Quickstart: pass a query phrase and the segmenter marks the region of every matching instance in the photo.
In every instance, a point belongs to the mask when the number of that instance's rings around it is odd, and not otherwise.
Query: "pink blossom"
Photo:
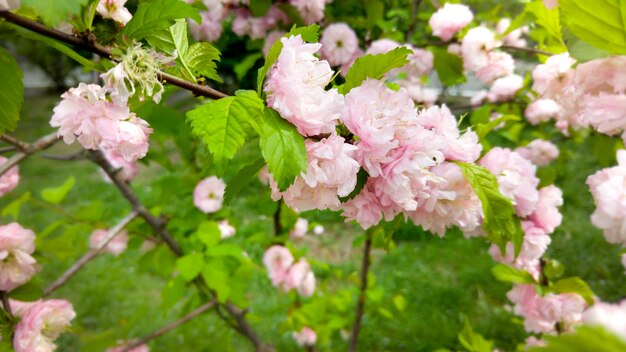
[[[525,116],[530,123],[534,125],[538,124],[542,122],[546,122],[552,119],[560,119],[563,109],[557,102],[551,99],[539,99],[529,104],[525,111]]]
[[[311,328],[304,326],[301,331],[297,332],[293,332],[292,335],[297,344],[302,347],[314,346],[317,340],[317,334]]]
[[[302,18],[306,24],[310,24],[314,23],[321,22],[324,17],[324,13],[326,2],[326,0],[289,0],[289,3],[295,7],[299,11]]]
[[[266,268],[274,286],[279,286],[286,280],[288,271],[294,261],[294,259],[290,251],[285,246],[275,245],[266,250],[263,257],[263,262]]]
[[[546,251],[551,241],[551,239],[544,230],[538,227],[531,221],[523,221],[522,226],[524,233],[524,240],[519,255],[515,257],[514,248],[512,242],[508,242],[503,255],[498,246],[492,245],[489,250],[489,254],[497,261],[504,263],[529,272],[537,279],[539,273],[540,259]]]
[[[214,176],[211,176],[200,181],[196,186],[194,190],[194,205],[204,213],[214,213],[221,210],[226,186],[222,180]]]
[[[324,90],[334,74],[327,61],[317,59],[314,55],[320,48],[322,44],[310,44],[304,43],[300,35],[287,38],[282,38],[283,48],[275,64],[270,71],[264,90],[267,94],[268,106],[278,111],[282,117],[294,124],[300,133],[306,136],[311,136],[334,132],[338,120],[344,104],[344,99],[335,88],[328,91]]]
[[[621,302],[613,304],[602,302],[597,302],[583,313],[583,320],[585,325],[597,325],[602,326],[626,341],[626,300],[622,300]]]
[[[525,39],[521,37],[528,32],[528,27],[524,26],[513,30],[503,37],[503,44],[506,45],[516,47],[526,47],[527,43]],[[498,33],[502,35],[508,30],[511,24],[511,20],[508,18],[502,18],[497,24],[496,28]]]
[[[543,0],[543,3],[545,7],[549,10],[551,10],[557,6],[558,6],[558,1],[560,0]]]
[[[321,53],[322,57],[326,59],[331,66],[339,66],[348,63],[359,49],[359,42],[355,32],[345,23],[333,23],[326,27],[321,37],[320,42],[322,44]]]
[[[116,66],[100,76],[105,83],[105,88],[109,91],[111,100],[116,104],[123,106],[127,105],[129,97],[135,94],[135,88],[127,73],[126,73],[122,64],[117,64]],[[131,88],[129,90],[129,84]]]
[[[530,347],[544,347],[547,345],[545,341],[534,336],[529,336],[527,339],[526,337],[525,344],[527,350]]]
[[[6,225],[0,226],[0,291],[10,291],[30,280],[35,274],[37,270],[36,260],[31,256],[35,249],[35,235],[33,231],[24,228],[17,223],[13,222]]]
[[[402,88],[406,89],[408,95],[415,103],[428,107],[432,106],[436,102],[438,98],[438,92],[436,89],[430,88],[425,87],[422,81],[417,79],[408,78],[397,82]]]
[[[545,63],[536,66],[532,73],[533,83],[532,89],[541,95],[541,97],[554,99],[559,96],[562,90],[570,81],[573,77],[574,72],[572,68],[576,61],[577,60],[572,59],[567,52],[561,54],[550,56]]]
[[[219,222],[218,223],[218,227],[220,231],[222,240],[223,239],[228,238],[234,236],[236,232],[236,230],[226,219]]]
[[[582,91],[586,94],[596,95],[600,93],[611,93],[615,94],[626,93],[626,57],[622,56],[614,56],[606,58],[593,60],[579,65],[575,68],[574,78],[574,84],[576,88]]]
[[[483,104],[486,99],[487,99],[489,94],[488,91],[484,90],[480,90],[472,97],[471,98],[470,102],[473,107],[477,107]]]
[[[289,23],[289,19],[282,10],[276,6],[271,6],[266,15],[262,17],[253,17],[252,13],[245,8],[238,8],[234,10],[235,16],[232,25],[232,29],[234,33],[240,36],[248,35],[252,39],[258,39],[266,37],[267,33],[270,29],[274,28],[281,22],[285,24]]]
[[[531,214],[534,210],[539,199],[539,193],[536,188],[539,183],[539,179],[535,176],[536,166],[516,152],[498,147],[492,149],[480,159],[480,164],[484,166],[496,176],[502,194],[513,201],[516,209],[516,213],[521,217],[525,217]]]
[[[212,7],[208,7],[209,11],[201,11],[200,15],[202,19],[201,25],[192,20],[189,21],[189,31],[195,40],[212,42],[217,41],[221,36],[223,29],[222,22],[226,13],[226,12],[222,5],[216,0],[214,5]]]
[[[20,178],[19,173],[19,169],[17,164],[9,169],[6,173],[0,176],[0,197],[10,192],[17,187]],[[9,160],[4,157],[0,156],[0,165],[2,165]]]
[[[488,94],[488,98],[490,102],[501,102],[509,100],[523,87],[524,81],[523,77],[513,74],[507,76],[496,79],[490,89]]]
[[[127,351],[128,352],[148,352],[150,351],[148,345],[144,344],[140,345]],[[118,342],[120,346],[107,349],[106,352],[119,352],[123,351],[126,345],[124,342],[120,343]]]
[[[371,54],[372,55],[383,54],[388,52],[400,46],[399,43],[387,38],[382,38],[384,39],[379,39],[372,42],[368,48],[365,53],[367,55]]]
[[[313,232],[314,234],[319,236],[320,235],[324,234],[325,230],[324,226],[320,225],[316,225],[315,227],[314,225]]]
[[[20,6],[20,1],[18,0],[0,0],[0,11],[10,11],[18,9]]]
[[[530,216],[530,220],[532,220],[537,227],[541,228],[548,233],[552,233],[561,223],[562,219],[562,215],[557,208],[563,205],[562,191],[557,186],[552,185],[539,189],[539,198],[535,210]]]
[[[117,135],[115,140],[104,140],[102,144],[102,148],[117,150],[125,161],[130,162],[142,158],[147,154],[149,146],[148,142],[149,136],[153,131],[149,126],[147,122],[139,118],[133,113],[125,120],[117,122]]]
[[[17,324],[13,340],[13,346],[16,352],[51,352],[58,347],[53,343],[69,325],[71,321],[76,315],[71,304],[65,300],[57,300],[53,299],[39,302],[25,311],[19,323]]]
[[[429,24],[432,29],[433,35],[438,37],[445,41],[449,41],[457,32],[467,26],[473,19],[473,15],[469,7],[459,4],[446,3],[443,7],[439,9],[433,14],[429,20]]]
[[[125,25],[131,20],[132,16],[130,12],[124,6],[127,0],[100,0],[96,10],[103,17],[112,19],[120,24]]]
[[[624,109],[626,109],[626,94],[611,94],[601,93],[596,96],[586,96],[583,101],[584,116],[583,118],[599,132],[609,135],[614,135],[624,131],[626,128],[626,113]]]
[[[314,274],[306,260],[302,258],[296,263],[291,266],[288,271],[284,282],[283,283],[283,290],[288,291],[294,288],[298,293],[298,294],[304,297],[310,297],[313,293],[315,289],[315,278]]]
[[[462,40],[461,49],[465,71],[477,71],[487,66],[490,61],[490,53],[497,45],[494,33],[485,27],[480,26],[469,30]]]
[[[367,183],[366,185],[359,194],[352,199],[342,204],[343,213],[342,214],[345,218],[347,222],[355,220],[360,224],[363,229],[367,229],[379,223],[382,219],[383,215],[382,206],[380,203],[376,194],[369,190]]]
[[[479,69],[475,72],[475,76],[483,83],[488,84],[493,83],[496,79],[504,76],[508,76],[513,74],[515,66],[515,63],[512,56],[508,53],[492,51],[488,55],[488,64]]]
[[[138,172],[138,166],[136,161],[129,161],[125,160],[118,150],[112,149],[102,149],[103,154],[106,160],[116,169],[118,174],[123,181],[128,182],[132,180],[137,176]],[[100,174],[107,183],[111,183],[112,182],[108,175],[101,169],[99,169]]]
[[[293,229],[290,232],[291,239],[292,238],[303,238],[306,234],[308,230],[309,223],[307,219],[302,218],[298,218],[295,224]]]
[[[525,146],[516,148],[515,151],[522,156],[533,163],[538,166],[543,166],[547,165],[554,160],[558,158],[559,154],[559,150],[557,146],[550,142],[545,140],[539,139],[535,139]]]
[[[128,241],[128,234],[126,230],[122,230],[114,237],[104,246],[103,251],[111,254],[117,256],[122,253],[127,249]],[[101,229],[97,229],[91,234],[90,239],[89,247],[92,249],[97,249],[102,243],[106,238],[108,234],[108,230]]]

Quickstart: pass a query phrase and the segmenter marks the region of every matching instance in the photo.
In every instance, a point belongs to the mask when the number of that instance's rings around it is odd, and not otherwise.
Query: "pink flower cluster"
[[[282,23],[286,25],[290,23],[289,17],[281,10],[276,6],[271,6],[266,15],[262,17],[253,17],[252,13],[246,8],[239,8],[234,10],[235,17],[232,23],[232,31],[239,36],[248,36],[252,39],[258,39],[265,38],[268,32],[273,29],[277,28],[279,23]]]
[[[432,30],[433,35],[438,37],[445,41],[451,40],[458,31],[466,27],[473,19],[473,13],[466,5],[446,3],[443,7],[439,8],[429,19],[429,24]]]
[[[332,0],[289,0],[289,3],[295,7],[299,11],[302,18],[306,24],[310,24],[320,22],[324,19],[324,12],[326,3],[332,2]]]
[[[557,146],[550,142],[545,140],[537,139],[532,141],[524,147],[519,147],[515,149],[515,153],[516,152],[526,159],[530,161],[534,164],[538,166],[543,166],[547,165],[554,160],[558,158],[559,154],[559,150]]]
[[[0,176],[0,197],[10,192],[17,187],[20,178],[19,173],[19,169],[17,165],[11,168],[4,174]],[[9,160],[4,157],[0,156],[0,166]]]
[[[53,343],[69,325],[71,321],[76,315],[71,304],[65,300],[59,300],[54,299],[50,300],[38,301],[31,303],[11,302],[15,315],[21,319],[16,327],[13,339],[13,346],[16,352],[51,352],[55,350],[57,346]]]
[[[295,289],[298,294],[305,297],[309,297],[314,293],[315,287],[315,276],[308,263],[304,258],[300,258],[298,262],[294,263],[294,258],[291,253],[285,246],[275,245],[266,250],[263,258],[263,262],[268,271],[269,276],[274,286],[279,287],[286,292]]]
[[[626,150],[621,149],[617,153],[618,165],[610,168],[603,169],[588,177],[587,182],[593,197],[596,205],[596,209],[591,217],[592,223],[597,227],[603,230],[606,240],[611,243],[618,243],[626,246]]]
[[[320,43],[322,44],[321,52],[322,58],[326,59],[331,66],[341,66],[349,64],[355,60],[355,56],[360,54],[359,41],[355,32],[345,23],[333,23],[326,27],[320,39]]]
[[[122,156],[118,150],[112,149],[104,149],[102,151],[105,158],[113,167],[117,169],[121,179],[124,181],[128,182],[132,180],[137,176],[138,172],[138,163],[134,160],[128,161]],[[110,183],[112,182],[108,175],[101,169],[98,170],[105,182]]]
[[[0,291],[10,291],[22,285],[27,282],[34,276],[37,271],[37,261],[31,256],[35,250],[35,235],[33,231],[24,228],[17,223],[14,222],[9,224],[0,226]]]
[[[122,253],[127,249],[128,241],[128,234],[126,230],[122,230],[107,243],[106,244],[103,249],[103,252],[109,253],[115,256],[117,256]],[[97,249],[107,237],[108,231],[103,229],[98,229],[93,231],[90,237],[89,244],[89,249]]]
[[[317,339],[317,335],[314,330],[309,327],[304,326],[299,332],[292,332],[292,336],[298,345],[302,347],[310,347],[315,346]]]
[[[78,140],[84,148],[94,150],[99,149],[114,150],[127,161],[132,161],[144,157],[148,150],[148,139],[153,130],[148,127],[147,122],[141,119],[129,110],[128,106],[115,104],[107,99],[107,90],[98,85],[81,83],[78,87],[72,88],[62,95],[63,100],[54,108],[54,113],[50,121],[50,125],[59,128],[59,134],[68,145]]]

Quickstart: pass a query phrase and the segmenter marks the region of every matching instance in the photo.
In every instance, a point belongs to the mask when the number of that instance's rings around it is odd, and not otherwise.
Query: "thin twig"
[[[1,176],[10,170],[14,166],[29,156],[41,150],[47,149],[59,140],[56,132],[45,136],[30,144],[18,140],[7,135],[2,136],[3,140],[7,141],[12,140],[8,143],[14,144],[15,147],[21,151],[15,154],[0,166],[0,176]]]
[[[360,279],[361,281],[360,292],[357,304],[356,311],[355,322],[353,326],[349,348],[349,352],[355,352],[357,347],[358,341],[364,309],[366,296],[366,292],[368,284],[368,274],[371,262],[370,256],[372,243],[371,235],[368,231],[366,234],[366,239],[364,249]]]
[[[506,50],[517,51],[525,52],[533,54],[537,54],[541,55],[550,56],[554,55],[552,53],[538,49],[525,47],[520,47],[514,46],[505,45],[501,46],[501,48]]]
[[[123,347],[120,352],[127,352],[137,347],[161,336],[176,328],[185,323],[198,316],[216,305],[216,301],[213,300],[199,307],[193,311],[181,318],[161,328],[150,334],[145,336],[141,339],[135,340],[128,344]]]
[[[106,246],[117,235],[134,219],[139,215],[136,211],[132,211],[113,227],[109,229],[105,237],[100,241],[96,247],[89,250],[56,280],[49,286],[44,291],[43,297],[46,297],[62,286],[84,266],[96,257]]]
[[[100,44],[92,40],[84,40],[78,37],[56,30],[47,27],[39,23],[13,13],[5,11],[0,11],[0,18],[4,18],[7,21],[19,26],[43,35],[80,48],[84,49],[101,56],[111,59],[111,49]],[[187,81],[169,74],[162,72],[158,74],[159,79],[187,90],[198,96],[203,96],[215,99],[226,97],[228,95],[210,87]]]
[[[4,154],[5,153],[15,151],[17,148],[14,146],[9,146],[7,147],[1,147],[0,150],[0,154]]]
[[[12,309],[9,300],[9,296],[7,291],[0,291],[0,300],[1,298],[3,308],[8,315],[12,318],[13,316]]]

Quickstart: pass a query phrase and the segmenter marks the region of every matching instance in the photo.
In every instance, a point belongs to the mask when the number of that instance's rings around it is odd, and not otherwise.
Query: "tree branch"
[[[410,43],[411,39],[412,39],[418,22],[418,18],[417,16],[419,8],[421,5],[422,0],[413,0],[412,3],[411,15],[410,20],[409,26],[405,36],[405,42]]]
[[[518,51],[525,52],[533,54],[538,54],[540,55],[551,56],[555,54],[538,49],[525,47],[510,46],[508,45],[504,45],[500,47],[505,50],[514,51]]]
[[[132,342],[124,346],[120,352],[127,352],[142,345],[149,341],[159,337],[163,335],[185,323],[198,316],[208,310],[212,308],[216,305],[216,301],[212,300],[196,309],[183,317],[171,323],[140,339],[132,341]]]
[[[76,36],[72,35],[53,29],[47,27],[39,23],[7,11],[0,11],[0,17],[16,25],[76,47],[83,49],[104,57],[111,59],[111,52],[110,48],[101,45],[94,41],[82,39]],[[215,99],[226,97],[228,95],[208,86],[201,85],[194,82],[190,82],[164,72],[160,72],[157,77],[163,81],[190,91],[194,94],[199,96],[203,96]]]
[[[364,309],[366,296],[366,292],[368,284],[368,274],[371,262],[371,250],[372,242],[371,235],[368,231],[366,234],[366,239],[364,249],[360,279],[361,281],[360,292],[357,304],[356,311],[355,322],[353,326],[349,348],[349,352],[355,352],[357,347],[358,341]]]
[[[1,176],[10,170],[14,166],[29,156],[41,150],[47,149],[59,140],[56,131],[39,139],[31,144],[25,143],[7,135],[3,135],[2,139],[7,142],[14,145],[19,152],[15,154],[0,166],[0,176]]]
[[[49,286],[44,291],[43,297],[46,297],[65,284],[72,277],[85,265],[96,257],[114,237],[118,235],[130,222],[138,216],[137,211],[132,211],[112,228],[109,229],[105,237],[98,244],[96,248],[91,249],[79,259],[66,271],[56,280]]]
[[[11,307],[9,300],[9,295],[7,291],[0,291],[0,299],[2,303],[2,306],[5,311],[8,315],[8,316],[12,318],[13,316],[12,310]]]

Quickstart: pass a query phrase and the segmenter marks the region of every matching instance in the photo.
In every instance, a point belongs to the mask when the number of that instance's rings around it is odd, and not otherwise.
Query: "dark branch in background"
[[[112,239],[116,236],[138,215],[136,211],[131,211],[131,212],[113,227],[114,228],[109,229],[106,235],[101,241],[96,248],[91,249],[79,259],[66,271],[56,280],[49,286],[45,289],[43,297],[46,297],[63,285],[81,269],[85,265],[96,257],[106,246]]]
[[[122,194],[132,206],[139,216],[144,219],[167,245],[174,254],[179,257],[184,255],[183,251],[166,228],[166,224],[163,219],[153,216],[141,202],[137,197],[128,183],[121,179],[121,175],[117,171],[104,156],[100,150],[90,151],[87,157],[102,168]],[[223,305],[236,322],[235,329],[248,339],[255,347],[256,351],[274,351],[274,347],[264,344],[245,318],[245,312],[229,303]],[[207,285],[201,277],[197,277],[194,283],[202,293],[207,291]]]
[[[501,46],[501,48],[506,50],[513,51],[518,51],[525,52],[533,54],[538,54],[540,55],[551,56],[555,54],[548,52],[539,49],[524,47],[511,46],[507,45],[505,45]]]
[[[93,40],[84,39],[53,29],[47,27],[39,23],[7,11],[0,11],[0,18],[4,18],[7,21],[19,26],[40,34],[91,52],[106,58],[111,58],[111,52],[110,48],[103,46]],[[159,79],[166,82],[187,90],[198,96],[203,96],[215,99],[226,97],[228,95],[210,87],[191,82],[185,80],[169,74],[162,72],[159,75]]]
[[[7,147],[1,147],[0,150],[0,154],[4,154],[5,153],[15,151],[17,148],[13,146],[9,146]]]
[[[163,335],[185,323],[201,314],[210,309],[216,305],[216,301],[213,300],[199,307],[185,316],[161,328],[150,334],[145,336],[141,339],[135,340],[128,344],[123,347],[120,352],[126,352],[138,347],[143,344],[147,343],[149,341],[159,337]]]
[[[413,0],[412,3],[411,15],[410,20],[409,26],[406,33],[405,40],[408,43],[410,43],[416,29],[416,28],[418,21],[418,16],[419,9],[421,5],[422,0]]]
[[[273,217],[274,227],[274,232],[275,236],[280,236],[283,230],[283,228],[280,220],[283,203],[282,199],[281,199],[276,202],[277,204],[277,208],[275,212]]]
[[[349,352],[355,352],[357,347],[358,341],[364,309],[366,296],[366,292],[368,284],[368,274],[371,262],[371,249],[372,243],[371,234],[366,232],[366,238],[363,255],[360,279],[361,283],[359,295],[356,310],[355,322],[353,326],[349,348]]]
[[[31,144],[25,143],[7,135],[3,135],[1,139],[8,143],[13,145],[19,151],[0,166],[0,177],[20,162],[29,156],[39,151],[50,147],[59,140],[56,131],[39,139]]]
[[[9,300],[9,295],[7,291],[0,291],[0,299],[2,303],[2,306],[8,316],[12,318],[14,316],[13,315]]]

